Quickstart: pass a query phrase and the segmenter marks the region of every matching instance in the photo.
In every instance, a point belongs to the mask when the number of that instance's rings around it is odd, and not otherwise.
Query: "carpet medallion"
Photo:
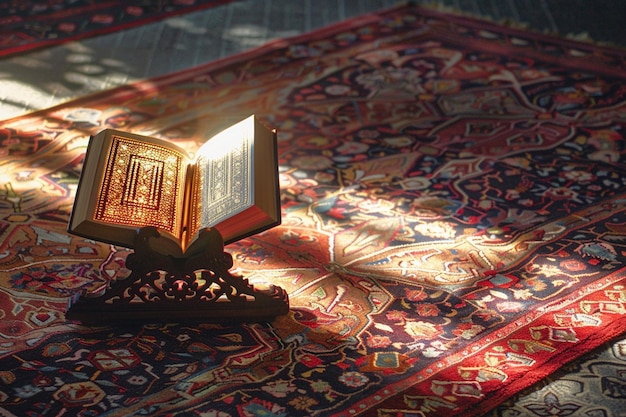
[[[623,131],[626,121],[625,55],[620,52],[516,30],[409,6],[369,15],[191,70],[102,93],[1,123],[0,197],[1,415],[156,416],[479,416],[574,359],[626,331],[626,205]],[[83,326],[63,319],[68,297],[125,275],[128,250],[68,235],[65,231],[88,136],[108,127],[167,138],[193,151],[228,119],[253,112],[278,130],[283,225],[228,246],[237,270],[256,285],[277,284],[289,292],[291,311],[267,324],[170,323],[103,327]]]

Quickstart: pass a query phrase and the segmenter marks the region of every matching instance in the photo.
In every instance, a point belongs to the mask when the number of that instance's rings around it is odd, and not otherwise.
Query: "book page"
[[[253,169],[254,118],[251,117],[225,130],[212,138],[198,151],[197,164],[200,180],[200,203],[198,219],[200,228],[212,227],[224,220],[252,206],[254,202]]]
[[[114,224],[132,226],[138,228],[146,226],[154,226],[177,237],[181,234],[181,219],[184,179],[186,168],[186,156],[179,152],[153,143],[145,142],[118,135],[113,135],[108,158],[94,213],[94,220]]]

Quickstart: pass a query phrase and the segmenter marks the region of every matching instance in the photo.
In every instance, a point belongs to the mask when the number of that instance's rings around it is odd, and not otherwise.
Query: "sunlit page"
[[[214,226],[224,220],[252,206],[254,200],[253,177],[253,152],[254,118],[251,117],[225,130],[208,141],[198,152],[197,161],[201,183],[200,187],[201,201],[199,220],[201,228]]]

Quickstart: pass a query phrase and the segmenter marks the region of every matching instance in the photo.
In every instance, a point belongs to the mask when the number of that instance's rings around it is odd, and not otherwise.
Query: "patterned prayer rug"
[[[626,208],[623,128],[626,124],[626,54],[407,6],[354,20],[189,71],[110,91],[2,123],[0,130],[0,309],[0,415],[69,415],[86,416],[173,415],[200,416],[478,416],[581,355],[626,331]],[[253,112],[279,131],[283,225],[227,247],[238,271],[253,283],[273,283],[289,291],[291,311],[269,323],[240,324],[174,323],[97,327],[65,321],[64,312],[69,296],[126,275],[124,260],[130,251],[68,235],[65,231],[88,136],[109,127],[167,138],[192,150],[225,118]]]
[[[225,3],[231,0],[177,0],[139,1],[110,0],[104,1],[81,0],[20,0],[0,3],[0,56],[8,55],[79,39],[125,29],[178,14],[190,12]]]

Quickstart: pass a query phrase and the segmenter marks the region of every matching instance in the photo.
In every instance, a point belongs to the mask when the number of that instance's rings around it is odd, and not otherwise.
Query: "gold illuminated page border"
[[[181,233],[180,211],[182,207],[184,173],[186,156],[174,150],[158,145],[120,136],[114,134],[93,220],[109,223],[136,227],[153,226],[177,236]]]

